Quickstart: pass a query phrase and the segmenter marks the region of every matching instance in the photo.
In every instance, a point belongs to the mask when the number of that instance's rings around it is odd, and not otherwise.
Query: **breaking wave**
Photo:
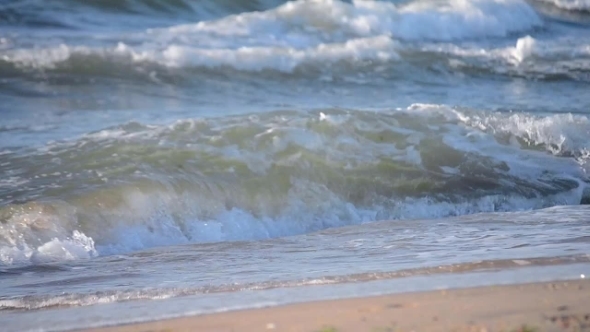
[[[435,218],[484,212],[527,210],[559,205],[575,205],[587,199],[590,122],[586,116],[567,114],[546,116],[523,113],[489,113],[440,105],[415,104],[406,109],[386,111],[328,110],[306,112],[280,111],[257,115],[207,119],[185,119],[166,125],[152,125],[133,122],[92,133],[71,141],[54,142],[38,149],[5,150],[0,168],[8,177],[0,182],[0,259],[3,264],[41,264],[57,260],[81,259],[163,245],[201,242],[260,239],[306,233],[328,228],[386,219]]]
[[[519,66],[512,56],[498,49],[473,49],[460,43],[483,39],[514,36],[532,32],[545,24],[532,7],[522,0],[452,0],[445,2],[420,1],[400,4],[382,1],[299,0],[273,7],[273,3],[258,4],[255,11],[246,11],[213,19],[165,27],[145,29],[103,38],[99,46],[79,45],[74,42],[21,47],[16,38],[6,37],[0,40],[0,72],[9,77],[24,77],[39,80],[63,79],[63,74],[70,74],[79,82],[81,76],[95,79],[105,77],[146,80],[153,82],[175,82],[180,77],[194,78],[212,72],[242,71],[256,74],[273,73],[327,78],[363,73],[376,77],[384,76],[399,77],[398,67],[414,66],[418,70],[430,70],[441,65],[451,71],[462,70],[466,73],[473,72],[472,67],[502,73],[538,76],[551,75],[551,61],[537,65],[530,71]],[[561,67],[565,77],[586,79],[588,68],[588,46],[580,41],[569,50],[557,50],[558,55],[569,54]],[[450,52],[461,57],[448,59],[449,44],[464,52]],[[415,74],[410,70],[405,75]]]

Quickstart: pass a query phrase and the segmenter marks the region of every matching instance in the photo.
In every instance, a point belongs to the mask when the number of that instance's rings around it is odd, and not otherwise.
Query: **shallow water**
[[[0,5],[0,312],[11,330],[107,325],[107,313],[114,308],[122,313],[118,321],[154,318],[167,301],[189,301],[202,293],[219,298],[194,310],[206,312],[261,304],[268,290],[274,304],[344,296],[348,286],[358,295],[392,291],[378,282],[400,282],[400,290],[431,289],[447,276],[487,274],[487,284],[546,280],[526,269],[544,269],[546,278],[573,278],[587,268],[590,246],[588,216],[590,156],[590,2],[583,0],[340,1],[336,0],[260,1],[95,1],[57,0],[48,5],[39,0],[12,0]],[[175,307],[158,317],[188,314],[182,306]],[[73,310],[79,313],[78,319],[68,319]]]

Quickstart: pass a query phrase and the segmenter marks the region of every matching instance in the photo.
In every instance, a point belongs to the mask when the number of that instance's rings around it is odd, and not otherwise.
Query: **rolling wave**
[[[529,36],[518,38],[512,46],[492,48],[484,51],[478,46],[443,43],[429,43],[409,46],[396,41],[387,36],[352,39],[343,43],[324,44],[306,49],[266,47],[228,49],[202,49],[186,46],[171,45],[159,50],[139,50],[123,43],[111,48],[92,49],[84,46],[74,47],[65,45],[39,50],[8,50],[0,61],[0,73],[13,79],[38,80],[63,84],[92,84],[101,79],[113,79],[137,81],[153,84],[182,84],[210,77],[236,77],[247,75],[257,78],[275,80],[287,77],[313,79],[325,81],[348,80],[358,83],[383,80],[403,80],[442,72],[476,76],[486,74],[538,80],[570,80],[586,82],[590,81],[590,46],[576,42],[560,44],[537,40]]]
[[[328,110],[308,112],[281,111],[266,114],[215,119],[188,119],[165,125],[130,123],[86,135],[76,140],[52,143],[37,150],[5,151],[0,169],[9,176],[0,182],[0,257],[4,264],[43,263],[54,260],[87,258],[102,254],[125,252],[153,246],[183,243],[258,239],[306,233],[327,228],[385,219],[434,218],[483,212],[533,209],[559,205],[576,205],[587,199],[590,122],[586,116],[564,115],[543,116],[527,114],[492,113],[450,108],[445,106],[416,104],[407,109],[383,112]]]
[[[417,72],[447,71],[471,75],[482,72],[536,79],[589,81],[590,77],[590,41],[579,40],[566,43],[543,41],[529,36],[513,37],[543,26],[543,21],[526,2],[519,0],[485,0],[437,2],[420,1],[397,5],[389,2],[363,1],[344,2],[332,0],[298,0],[264,11],[246,12],[217,19],[153,29],[121,36],[101,46],[78,45],[74,43],[20,48],[18,41],[4,37],[0,51],[0,73],[7,77],[65,83],[78,84],[86,78],[89,83],[103,77],[159,83],[174,83],[197,79],[205,75],[232,75],[240,71],[257,76],[291,75],[329,80],[361,75],[373,79],[394,79],[415,76]],[[513,39],[512,45],[505,47],[486,47],[470,42],[476,39],[498,37]]]
[[[36,28],[52,28],[85,29],[99,25],[111,25],[116,22],[123,26],[131,21],[139,21],[139,26],[154,22],[163,23],[162,19],[189,21],[197,21],[217,18],[229,15],[252,11],[261,11],[270,9],[287,1],[284,0],[261,0],[247,1],[219,0],[215,1],[207,0],[70,0],[59,0],[48,3],[41,0],[20,1],[16,0],[8,0],[0,4],[0,25],[21,26]]]

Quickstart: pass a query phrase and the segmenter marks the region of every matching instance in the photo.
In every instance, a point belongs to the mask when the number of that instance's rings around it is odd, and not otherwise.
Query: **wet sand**
[[[149,331],[287,331],[320,331],[324,332],[357,331],[383,332],[388,331],[469,331],[486,332],[503,331],[507,332],[558,331],[590,331],[590,279],[504,286],[495,286],[399,294],[370,297],[302,303],[259,309],[243,310],[103,328],[91,330],[97,332],[121,331],[126,332]]]

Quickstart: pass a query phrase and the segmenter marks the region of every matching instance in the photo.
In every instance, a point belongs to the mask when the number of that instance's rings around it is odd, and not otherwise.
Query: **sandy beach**
[[[590,280],[578,280],[503,286],[495,286],[398,294],[370,297],[312,302],[257,309],[236,311],[103,328],[91,330],[97,332],[121,331],[125,332],[148,331],[328,331],[479,331],[590,331]]]

